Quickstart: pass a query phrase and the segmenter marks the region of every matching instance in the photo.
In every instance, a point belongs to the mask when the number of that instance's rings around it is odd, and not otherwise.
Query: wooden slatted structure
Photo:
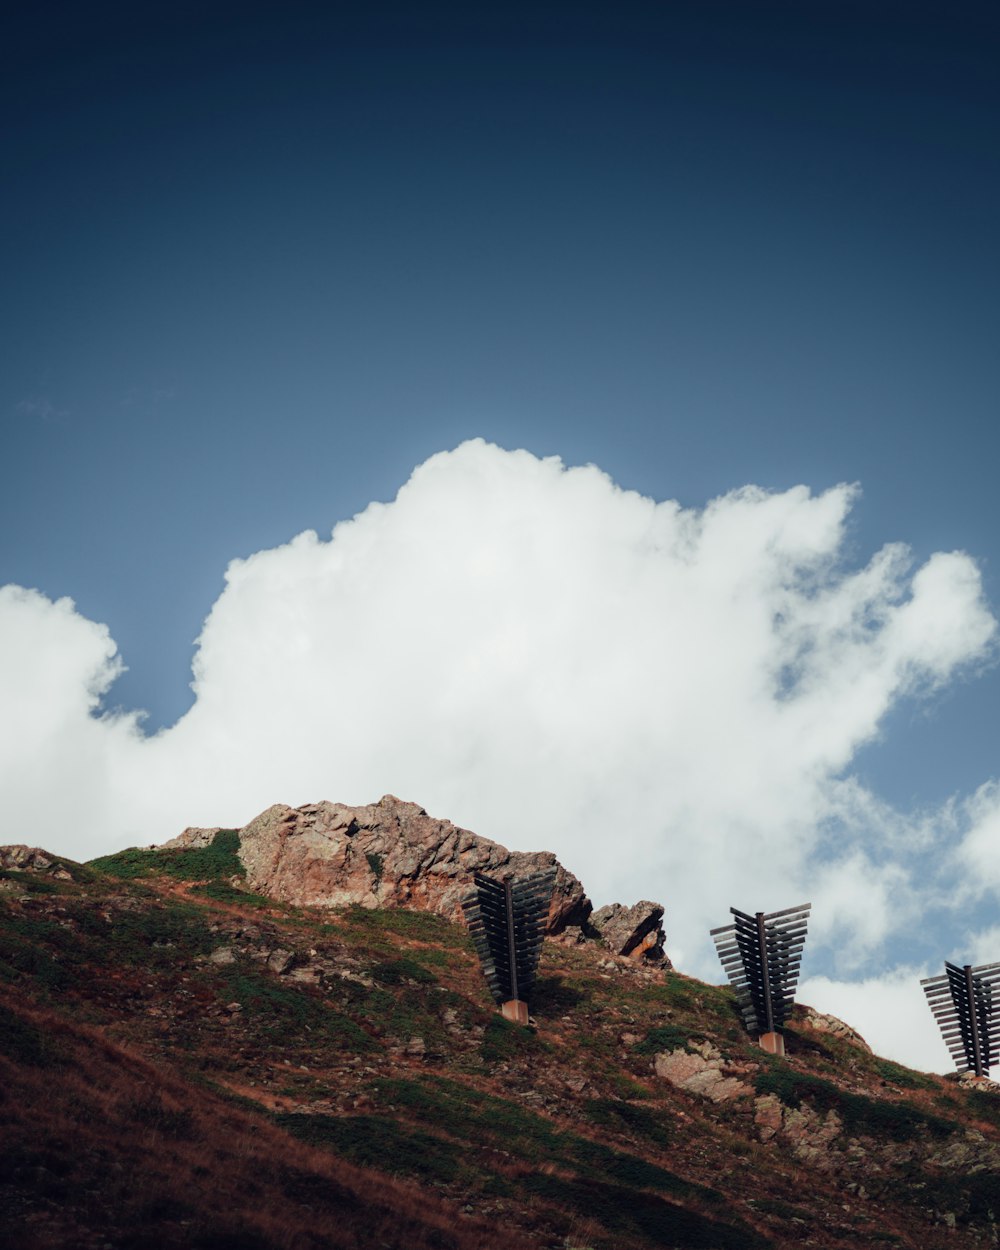
[[[527,1023],[527,1005],[534,983],[556,872],[552,867],[519,879],[497,880],[480,873],[474,874],[475,890],[462,899],[462,907],[491,993],[508,1018]]]
[[[751,915],[730,907],[734,923],[710,931],[724,969],[734,988],[747,1031],[758,1036],[764,1048],[775,1053],[784,1053],[781,1031],[793,1005],[811,904],[807,903],[767,914],[760,912]]]
[[[931,1009],[957,1069],[971,1072],[983,1078],[1000,1057],[1000,1013],[994,1013],[994,1001],[1000,994],[1000,963],[960,967],[946,960],[944,974],[921,981]]]

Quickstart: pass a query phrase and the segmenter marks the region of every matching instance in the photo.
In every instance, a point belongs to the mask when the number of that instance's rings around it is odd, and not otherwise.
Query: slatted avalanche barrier
[[[760,912],[750,915],[731,907],[734,923],[710,931],[724,969],[733,987],[748,1031],[757,1036],[763,1049],[775,1054],[784,1054],[783,1026],[793,1005],[811,904],[805,904],[767,914]]]
[[[971,1072],[979,1078],[986,1077],[988,1069],[996,1063],[1000,1054],[1000,1014],[994,1011],[995,1000],[1000,994],[1000,963],[961,967],[946,961],[944,974],[921,981],[931,1009],[958,1070]]]
[[[474,874],[475,890],[462,899],[462,907],[491,993],[507,1019],[523,1024],[528,1024],[528,1004],[534,984],[556,873],[554,867],[519,879],[501,881],[479,873]]]

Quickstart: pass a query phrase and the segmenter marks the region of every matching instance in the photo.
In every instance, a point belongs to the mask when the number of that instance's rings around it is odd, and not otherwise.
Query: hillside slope
[[[765,1056],[742,1031],[730,991],[610,956],[600,944],[545,942],[530,1030],[508,1025],[495,1013],[464,928],[429,912],[354,907],[321,910],[276,903],[242,889],[234,835],[222,830],[207,847],[170,851],[131,851],[83,866],[53,858],[0,874],[0,1239],[19,1250],[61,1247],[304,1250],[323,1247],[542,1247],[644,1250],[648,1247],[955,1247],[995,1245],[1000,1204],[1000,1098],[884,1061],[798,1007],[784,1060]]]

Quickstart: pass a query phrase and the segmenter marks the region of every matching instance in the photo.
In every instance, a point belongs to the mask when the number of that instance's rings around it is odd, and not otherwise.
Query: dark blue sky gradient
[[[226,562],[391,497],[418,461],[473,435],[603,467],[624,486],[691,505],[749,481],[776,488],[862,482],[852,541],[859,561],[889,539],[911,542],[917,556],[962,547],[981,561],[992,603],[1000,607],[1000,506],[997,501],[1000,164],[1000,9],[984,4],[689,2],[651,5],[534,5],[480,17],[477,6],[328,6],[35,4],[0,43],[3,136],[0,578],[74,598],[83,614],[108,624],[130,668],[111,701],[150,708],[150,727],[171,722],[188,707],[192,641],[220,588]],[[996,775],[999,675],[989,675],[926,709],[907,705],[893,714],[885,747],[865,753],[861,769],[889,798],[930,800]]]

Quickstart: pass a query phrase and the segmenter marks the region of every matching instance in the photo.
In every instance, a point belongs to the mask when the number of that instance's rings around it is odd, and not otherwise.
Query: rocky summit
[[[662,904],[614,905],[589,917],[584,889],[566,870],[542,948],[527,1027],[508,1022],[495,1010],[469,934],[454,910],[475,869],[516,876],[554,863],[552,856],[522,857],[388,797],[368,807],[272,807],[241,830],[189,830],[167,848],[132,849],[82,865],[27,845],[0,848],[0,1244],[19,1250],[761,1250],[790,1247],[952,1250],[1000,1242],[1000,1101],[996,1084],[918,1073],[874,1054],[850,1025],[800,1004],[792,1011],[782,1059],[764,1053],[746,1033],[731,989],[684,977],[654,955],[662,943]]]
[[[555,866],[556,877],[546,930],[551,934],[585,926],[593,908],[580,882],[558,862],[552,852],[512,852],[497,843],[429,814],[420,805],[387,795],[372,805],[351,807],[329,801],[293,808],[277,803],[238,831],[239,855],[249,888],[283,902],[315,907],[412,907],[460,921],[462,898],[473,888],[473,873],[521,877]],[[203,846],[217,834],[215,829],[189,828],[163,849]]]

